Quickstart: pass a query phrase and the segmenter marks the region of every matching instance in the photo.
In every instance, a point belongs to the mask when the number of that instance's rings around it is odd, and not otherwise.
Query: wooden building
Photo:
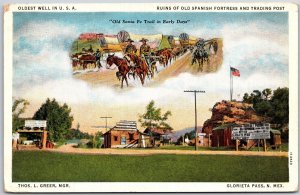
[[[212,132],[212,147],[223,147],[236,146],[238,151],[238,146],[241,146],[248,150],[253,147],[258,146],[266,146],[266,143],[262,143],[263,140],[269,139],[271,146],[276,148],[281,145],[281,135],[280,131],[276,130],[270,128],[270,123],[251,123],[253,124],[248,123],[243,125],[238,125],[234,123],[226,123],[214,128]],[[267,136],[268,132],[270,135],[270,137]],[[235,138],[231,137],[235,135]]]
[[[278,130],[274,130],[273,128],[270,132],[270,139],[271,137],[270,141],[270,145],[275,148],[278,148],[281,144],[281,132]]]
[[[137,128],[136,122],[134,121],[121,120],[120,122],[119,122],[112,128],[104,134],[104,147],[107,148],[128,148],[137,147],[138,145],[139,136],[139,132]]]
[[[140,131],[139,136],[138,147],[141,148],[149,148],[154,147],[154,141],[153,137],[152,137],[149,135],[145,133],[141,133]]]
[[[26,145],[35,145],[41,149],[47,148],[51,147],[49,145],[50,143],[48,139],[48,131],[46,130],[47,126],[47,121],[45,120],[25,120],[25,124],[23,128],[16,131],[19,134],[17,140],[15,139],[13,142],[13,146],[15,146],[18,148],[19,148],[19,144],[14,142],[19,142],[19,138],[23,136],[28,137],[35,137],[36,140],[28,140],[24,141],[23,146]]]

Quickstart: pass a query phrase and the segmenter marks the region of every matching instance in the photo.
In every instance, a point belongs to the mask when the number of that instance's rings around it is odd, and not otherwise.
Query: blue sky
[[[187,29],[195,28],[204,26],[217,30],[226,23],[239,23],[241,24],[251,22],[262,22],[273,23],[282,26],[282,32],[287,32],[288,19],[287,14],[283,12],[271,13],[262,12],[254,13],[225,13],[220,12],[216,13],[212,12],[194,13],[161,13],[163,12],[155,13],[137,13],[139,12],[131,13],[98,12],[86,13],[85,12],[79,13],[48,13],[32,12],[28,13],[18,12],[14,14],[14,30],[16,31],[28,22],[33,22],[40,23],[44,21],[55,21],[65,25],[74,25],[79,31],[86,32],[96,32],[100,31],[106,33],[110,33],[117,32],[124,29],[134,33],[146,34],[165,33],[160,30],[163,29],[170,29],[172,34],[177,35]],[[154,19],[159,20],[167,19],[168,20],[172,19],[174,20],[183,19],[192,21],[187,24],[178,24],[176,25],[168,24],[113,24],[108,20],[113,19],[120,19],[129,20],[146,19],[150,20]]]

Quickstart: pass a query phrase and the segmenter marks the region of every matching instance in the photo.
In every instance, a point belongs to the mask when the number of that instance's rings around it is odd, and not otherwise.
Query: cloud
[[[14,69],[13,74],[13,85],[15,89],[20,90],[24,89],[28,90],[28,88],[40,85],[50,80],[52,80],[70,77],[72,72],[70,64],[69,51],[71,44],[75,38],[77,38],[78,34],[75,27],[71,26],[67,27],[57,22],[49,21],[41,23],[32,22],[24,25],[24,26],[14,33],[14,42],[13,65]]]
[[[55,48],[62,46],[64,42],[70,40],[70,39],[78,37],[78,32],[76,27],[74,26],[65,26],[64,24],[54,21],[44,21],[39,23],[35,22],[30,22],[24,25],[14,33],[14,46],[17,45],[17,48],[22,48],[22,44],[27,43],[33,47],[38,47],[39,49],[42,45],[42,47]]]

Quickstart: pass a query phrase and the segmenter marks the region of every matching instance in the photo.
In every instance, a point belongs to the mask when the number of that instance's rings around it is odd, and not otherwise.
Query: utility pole
[[[197,99],[196,97],[197,93],[205,93],[205,91],[195,90],[184,90],[184,92],[190,92],[194,93],[195,103],[195,150],[197,150],[198,137],[197,136]]]
[[[105,128],[106,126],[106,133],[107,131],[107,119],[112,118],[112,117],[107,116],[103,116],[99,118],[104,118],[106,122]]]

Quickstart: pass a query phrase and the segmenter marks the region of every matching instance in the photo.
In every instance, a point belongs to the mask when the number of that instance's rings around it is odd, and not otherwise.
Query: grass
[[[40,151],[15,151],[13,154],[13,182],[118,182],[215,182],[288,182],[288,158],[282,157],[235,156],[215,155],[160,155],[140,156],[106,155],[94,155],[68,154]]]
[[[191,146],[173,145],[163,145],[162,146],[155,148],[152,149],[172,150],[195,150],[195,146]],[[234,151],[237,149],[234,147],[198,147],[198,150],[201,151],[207,151],[211,150],[216,151],[218,150],[223,151]],[[268,147],[267,151],[272,152],[279,151],[288,152],[288,143],[282,143],[281,148],[273,149],[269,147]],[[253,147],[248,151],[258,151],[258,147]],[[260,147],[259,150],[262,151],[265,149],[262,147]],[[241,148],[238,150],[247,150],[242,148]]]

